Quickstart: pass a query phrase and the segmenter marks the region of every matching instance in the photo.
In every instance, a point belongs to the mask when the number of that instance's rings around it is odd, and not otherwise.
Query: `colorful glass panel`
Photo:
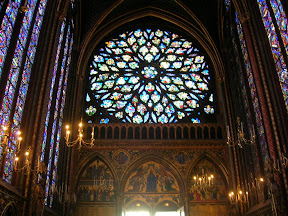
[[[228,11],[230,6],[231,0],[225,0],[224,3],[226,7],[227,12]]]
[[[59,117],[59,111],[61,108],[61,93],[65,76],[65,67],[66,61],[68,56],[67,55],[69,47],[69,35],[67,35],[65,42],[64,49],[64,53],[61,64],[60,70],[60,74],[59,80],[56,87],[55,85],[52,89],[57,90],[57,94],[56,98],[55,105],[54,115],[50,117],[50,120],[53,119],[53,123],[52,128],[50,143],[48,169],[47,167],[46,190],[46,197],[47,197],[50,190],[51,185],[50,184],[50,179],[52,178],[54,165],[53,167],[54,160],[54,156],[53,156],[55,149],[56,144],[57,146],[57,136],[55,137],[57,134],[58,128],[57,128]],[[70,27],[69,25],[68,34],[70,31]]]
[[[235,20],[237,25],[237,29],[241,47],[243,57],[246,68],[247,78],[248,76],[248,82],[250,89],[252,100],[254,111],[255,113],[257,129],[261,146],[262,153],[264,158],[265,156],[265,160],[268,160],[269,154],[268,152],[266,139],[264,129],[262,115],[261,111],[256,87],[255,85],[253,73],[250,62],[247,48],[246,43],[243,32],[242,26],[238,18],[237,14],[236,13],[236,18]]]
[[[19,9],[21,2],[21,0],[15,0],[15,2],[9,1],[9,2],[6,9],[5,14],[2,21],[0,29],[0,79],[1,77],[1,76],[7,51],[9,47],[13,29]],[[2,7],[3,2],[2,4],[1,2],[1,7]],[[1,8],[0,9],[1,12]]]
[[[15,50],[14,55],[12,62],[12,67],[9,76],[13,76],[16,78],[7,82],[4,98],[3,102],[9,104],[8,112],[4,114],[8,116],[10,115],[11,106],[14,99],[17,79],[21,78],[21,82],[17,98],[14,116],[13,117],[13,121],[12,128],[19,128],[22,117],[25,102],[28,90],[28,87],[31,73],[31,69],[33,64],[39,36],[47,0],[41,0],[37,10],[35,10],[36,5],[37,1],[28,1],[27,3],[28,11],[25,15],[23,19],[23,23],[21,27],[19,37],[17,41],[17,46]],[[11,155],[7,155],[5,163],[4,174],[5,174],[3,178],[8,182],[10,182],[12,177],[13,163],[15,151],[15,140],[12,140],[7,147],[11,149]],[[28,46],[27,56],[23,57],[25,47],[27,42],[28,34],[30,27],[34,28],[32,30],[31,39]],[[19,77],[20,73],[19,64],[24,60],[25,62],[22,77]],[[34,11],[36,12],[35,24],[32,26],[31,27]],[[12,92],[8,93],[9,88]],[[3,104],[2,107],[3,110]]]
[[[65,77],[63,85],[61,107],[60,106],[59,116],[59,122],[56,140],[55,152],[54,161],[53,159],[54,165],[54,169],[52,173],[52,181],[51,188],[52,194],[55,192],[56,184],[57,166],[59,155],[59,149],[61,133],[62,126],[63,114],[66,97],[67,80],[68,80],[69,69],[71,60],[71,56],[73,41],[73,35],[71,35],[70,43],[69,48],[69,52],[67,53],[68,57],[68,58],[65,71]],[[54,195],[50,195],[50,202],[49,206],[52,207],[53,200],[53,196]]]
[[[143,30],[139,30],[123,33],[117,38],[106,42],[104,46],[97,51],[90,62],[90,69],[89,80],[90,90],[86,99],[86,114],[90,119],[97,115],[97,112],[107,114],[102,119],[110,119],[119,120],[123,122],[138,123],[173,123],[183,119],[190,119],[193,123],[192,118],[204,114],[214,114],[213,99],[209,100],[211,93],[211,81],[210,70],[203,54],[189,41],[176,34],[166,31],[159,30],[154,31],[150,29]],[[103,121],[103,123],[111,121]]]
[[[42,150],[41,161],[44,161],[45,150],[47,139],[48,127],[50,115],[50,112],[52,104],[53,92],[56,78],[59,61],[60,53],[63,39],[64,35],[65,24],[66,24],[65,20],[62,22],[61,29],[58,44],[56,55],[54,63],[54,68],[51,83],[51,88],[50,90],[49,99],[47,111],[45,123],[44,133],[42,145]]]
[[[270,44],[270,46],[275,64],[279,79],[282,91],[286,106],[287,111],[288,109],[288,73],[286,63],[285,65],[283,54],[281,50],[280,43],[278,39],[278,37],[275,31],[275,26],[272,20],[272,18],[268,7],[265,0],[257,0],[262,17],[263,22]],[[278,7],[279,11],[277,11],[283,15],[280,16],[281,15],[276,15],[276,20],[278,19],[282,19],[283,21],[278,20],[281,22],[280,26],[280,32],[283,25],[285,26],[285,20],[287,21],[285,15],[286,14],[282,14],[281,10]],[[286,34],[283,35],[285,40],[284,40],[286,44],[286,52],[287,50],[287,39],[285,35],[287,35],[287,25],[286,27]],[[277,1],[277,5],[281,5],[279,1]],[[276,4],[275,0],[273,2]],[[285,52],[284,49],[283,52]]]
[[[286,51],[287,56],[288,54],[288,41],[287,20],[286,15],[284,11],[283,7],[280,0],[270,0],[271,4],[274,14],[278,26],[279,32],[280,32],[284,47]]]

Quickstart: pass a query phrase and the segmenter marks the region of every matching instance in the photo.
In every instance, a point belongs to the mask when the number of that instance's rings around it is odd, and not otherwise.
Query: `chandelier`
[[[83,137],[84,135],[83,129],[83,125],[82,120],[79,124],[77,137],[76,140],[72,141],[70,141],[71,137],[70,125],[66,125],[66,134],[65,139],[67,147],[72,147],[76,145],[77,144],[79,144],[79,150],[84,144],[84,146],[93,147],[94,145],[95,138],[94,135],[94,127],[92,127],[91,137],[90,142],[85,142]]]
[[[248,200],[249,196],[248,198],[248,192],[247,190],[244,194],[244,191],[240,189],[236,190],[239,192],[235,193],[233,191],[229,193],[229,200],[231,204],[236,204],[238,202],[244,203],[248,203],[249,199]]]
[[[245,136],[243,122],[242,123],[239,117],[237,117],[237,140],[235,141],[233,141],[230,133],[230,129],[229,126],[226,126],[227,136],[227,145],[229,146],[238,145],[242,149],[244,144],[250,145],[248,144],[253,145],[255,144],[255,140],[256,138],[254,126],[252,124],[252,129],[250,130],[250,134],[251,140],[245,138]]]
[[[202,167],[202,172],[199,176],[198,174],[193,176],[194,187],[206,188],[212,186],[214,183],[214,176],[213,174],[207,175],[209,174],[205,173],[204,169]]]
[[[13,164],[13,168],[15,172],[30,172],[45,173],[47,168],[44,162],[40,162],[40,157],[38,157],[38,162],[35,170],[32,169],[31,162],[31,146],[28,146],[27,150],[23,152],[23,156],[22,154],[21,147],[22,136],[21,138],[21,131],[19,130],[14,134],[17,136],[12,137],[11,130],[11,124],[9,121],[6,126],[2,126],[2,130],[3,138],[1,141],[0,145],[2,149],[1,156],[1,164],[3,165],[5,162],[6,154],[12,149],[8,149],[9,147],[9,142],[15,141],[15,155]]]

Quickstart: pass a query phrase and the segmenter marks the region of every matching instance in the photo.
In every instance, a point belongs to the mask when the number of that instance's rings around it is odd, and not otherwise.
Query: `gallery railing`
[[[139,124],[135,125],[127,124],[88,124],[85,126],[83,126],[83,133],[84,139],[90,139],[92,133],[95,140],[100,139],[133,139],[151,139],[155,140],[172,139],[215,139],[219,140],[224,139],[224,134],[223,125],[210,123],[211,124],[195,124],[183,123],[179,124]]]

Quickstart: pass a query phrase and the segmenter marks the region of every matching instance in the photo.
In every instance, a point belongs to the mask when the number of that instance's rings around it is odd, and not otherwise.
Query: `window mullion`
[[[284,44],[281,32],[280,32],[278,23],[275,17],[275,14],[273,9],[271,5],[271,1],[270,0],[268,4],[267,2],[267,5],[271,13],[271,15],[273,14],[273,16],[270,17],[272,18],[272,22],[273,22],[275,27],[275,31],[277,35],[280,46],[284,60],[285,64],[288,65],[287,54],[286,47],[285,49]],[[278,12],[280,12],[279,10]]]
[[[58,63],[57,68],[57,72],[54,84],[55,85],[50,87],[53,88],[53,93],[51,97],[52,99],[51,103],[50,110],[49,109],[50,114],[48,126],[48,131],[46,144],[45,148],[44,161],[47,162],[49,161],[49,155],[50,145],[47,143],[50,143],[51,139],[51,134],[53,123],[52,119],[53,120],[55,109],[58,86],[59,81],[61,72],[61,64],[60,64],[63,57],[63,55],[65,47],[65,40],[63,40],[61,46],[61,51],[60,51]],[[63,36],[63,38],[66,38],[67,32],[67,25],[65,28],[65,32]]]
[[[2,23],[3,18],[6,12],[6,9],[9,1],[3,1],[5,2],[0,2],[0,23]]]
[[[4,12],[4,17],[2,21],[1,22],[1,41],[2,39],[0,46],[0,58],[4,58],[0,60],[0,103],[1,105],[3,101],[3,97],[5,94],[5,88],[9,79],[8,74],[9,76],[9,72],[16,47],[17,47],[17,41],[22,24],[24,15],[24,13],[19,13],[18,11],[21,4],[20,5],[20,0],[14,2],[10,2],[5,11]],[[8,6],[10,8],[8,12],[7,10]]]

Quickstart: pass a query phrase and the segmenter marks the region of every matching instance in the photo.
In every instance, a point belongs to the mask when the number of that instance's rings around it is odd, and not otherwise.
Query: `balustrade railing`
[[[89,139],[93,130],[95,140],[100,139],[150,139],[156,140],[171,139],[210,139],[215,140],[224,139],[223,129],[223,125],[217,124],[187,124],[180,124],[140,124],[135,125],[127,124],[90,124],[86,125],[85,129],[84,137]]]

